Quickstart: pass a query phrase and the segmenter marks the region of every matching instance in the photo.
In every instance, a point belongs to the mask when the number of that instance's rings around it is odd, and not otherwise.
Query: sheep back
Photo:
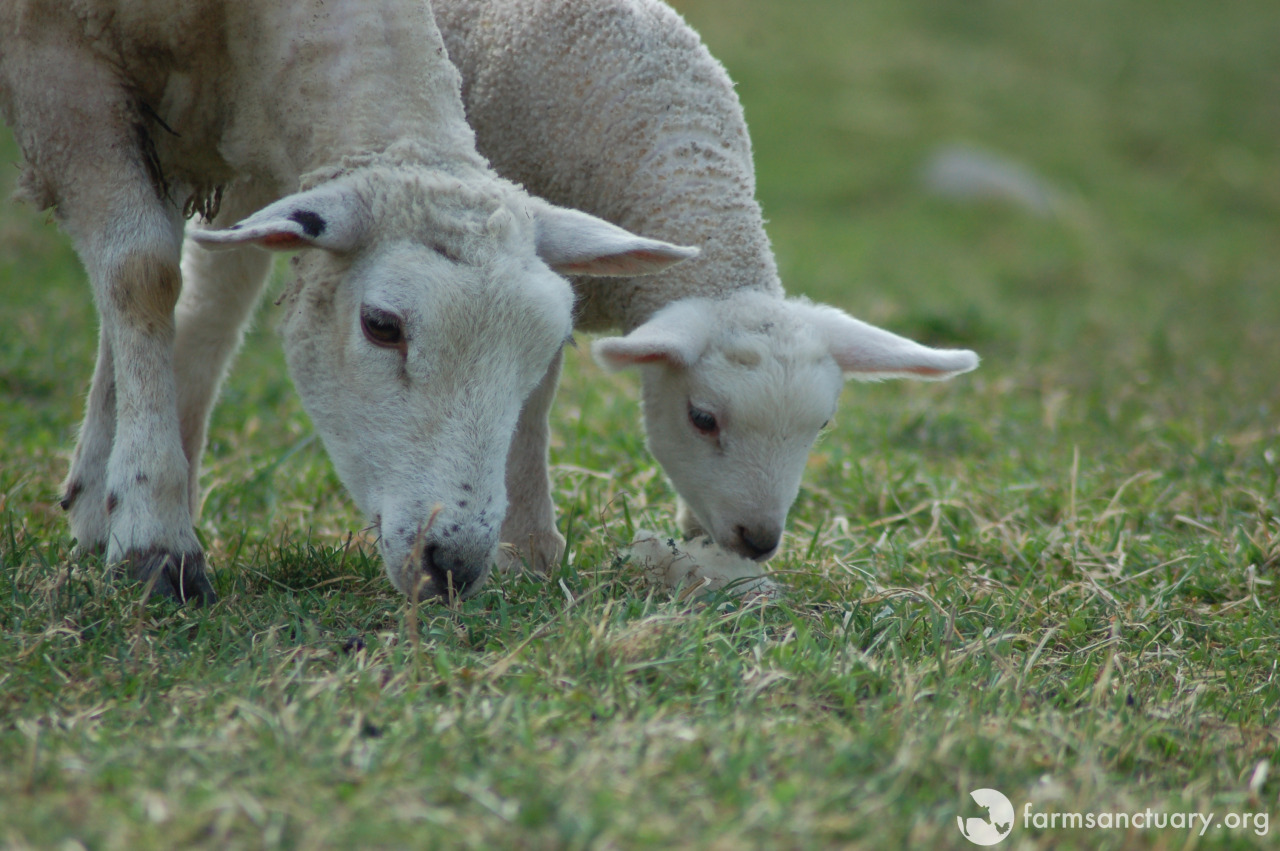
[[[745,288],[783,294],[755,192],[750,137],[730,76],[676,11],[657,0],[435,0],[437,20],[450,55],[463,76],[462,97],[480,150],[500,173],[555,203],[577,207],[640,234],[700,246],[700,258],[653,276],[628,280],[577,279],[579,328],[633,330],[666,303],[685,297],[721,297]]]

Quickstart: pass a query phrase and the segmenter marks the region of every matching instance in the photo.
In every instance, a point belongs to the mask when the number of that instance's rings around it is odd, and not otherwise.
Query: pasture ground
[[[207,612],[139,604],[137,590],[108,582],[95,560],[73,558],[57,499],[92,366],[95,324],[80,266],[57,230],[31,209],[0,207],[0,846],[13,849],[332,848],[968,848],[955,819],[982,816],[967,794],[984,786],[1008,795],[1018,817],[1002,848],[1226,848],[1270,845],[1280,825],[1230,827],[1228,814],[1276,815],[1280,788],[1280,493],[1280,6],[1272,0],[1086,0],[1063,4],[986,0],[678,0],[737,80],[753,128],[763,202],[788,287],[930,343],[971,346],[985,357],[980,371],[947,384],[849,386],[837,422],[813,454],[782,555],[771,564],[791,593],[776,605],[671,598],[650,592],[618,555],[638,526],[672,530],[673,495],[643,448],[633,376],[606,377],[581,353],[571,355],[554,422],[557,499],[570,556],[549,580],[499,580],[457,610],[409,605],[391,590],[289,384],[267,300],[214,418],[200,525],[222,601]],[[1050,216],[1001,202],[955,203],[923,192],[918,171],[935,149],[960,142],[1022,162],[1060,193]],[[1022,821],[1027,804],[1034,813],[1214,813],[1210,829],[1051,829]],[[5,135],[0,160],[17,157]]]

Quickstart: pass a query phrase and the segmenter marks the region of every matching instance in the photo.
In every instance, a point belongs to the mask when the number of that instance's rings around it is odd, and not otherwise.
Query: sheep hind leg
[[[106,472],[115,434],[116,410],[114,364],[108,332],[104,328],[100,334],[97,360],[86,406],[86,411],[63,490],[61,505],[68,514],[76,551],[80,553],[102,554],[106,552],[109,530],[107,499]]]
[[[179,420],[183,447],[188,463],[188,500],[192,519],[199,518],[201,505],[199,473],[207,436],[208,420],[228,368],[242,342],[245,331],[270,269],[272,254],[252,247],[211,252],[188,239],[183,250],[182,269],[183,287],[176,309],[175,368]],[[235,223],[269,199],[246,189],[230,193],[210,226],[223,227]]]
[[[560,375],[563,353],[554,358],[542,380],[526,401],[521,413],[509,452],[506,475],[509,508],[499,536],[503,544],[499,552],[498,568],[505,571],[518,570],[524,565],[545,576],[560,560],[567,541],[556,529],[548,466],[549,425],[548,418]]]

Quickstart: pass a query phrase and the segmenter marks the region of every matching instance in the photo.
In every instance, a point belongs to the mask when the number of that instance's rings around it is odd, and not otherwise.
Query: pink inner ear
[[[670,360],[670,353],[662,349],[646,348],[638,346],[610,345],[606,344],[596,349],[597,355],[612,364],[616,368]]]
[[[601,276],[622,275],[630,275],[643,272],[650,269],[655,265],[662,267],[671,264],[673,258],[661,252],[641,249],[579,261],[555,264],[556,270],[563,274],[575,274]]]
[[[653,351],[642,354],[629,356],[625,359],[633,363],[648,363],[667,359],[668,356],[666,352]]]
[[[306,247],[309,243],[304,239],[295,234],[288,232],[274,232],[265,235],[256,241],[264,247],[281,250],[296,249]]]
[[[590,260],[568,263],[556,264],[556,270],[563,274],[574,275],[587,275],[604,276],[625,274],[631,270],[632,264],[619,260],[616,256],[607,258],[594,258]]]
[[[862,358],[852,365],[841,363],[837,358],[837,362],[846,373],[855,376],[859,374],[882,375],[912,375],[927,378],[949,375],[951,371],[932,367],[916,365],[912,366],[890,366],[882,364],[869,364]]]
[[[837,357],[837,363],[849,377],[868,376],[903,376],[910,375],[925,378],[936,378],[950,375],[953,370],[948,370],[924,366],[888,366],[881,364],[870,364],[864,359],[859,359],[856,363],[850,364],[841,362]]]
[[[642,250],[627,252],[625,256],[634,261],[646,264],[655,263],[663,263],[671,261],[671,255],[656,251]]]

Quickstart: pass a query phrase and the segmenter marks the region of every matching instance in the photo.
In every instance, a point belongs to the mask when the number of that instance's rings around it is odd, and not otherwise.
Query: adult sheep
[[[63,501],[80,548],[100,551],[164,595],[203,602],[215,598],[193,528],[198,468],[209,410],[267,272],[269,255],[251,248],[300,249],[296,282],[286,293],[282,334],[292,376],[347,489],[381,530],[380,548],[390,580],[405,593],[465,593],[483,582],[495,553],[506,502],[502,467],[523,399],[535,387],[571,330],[570,286],[552,271],[627,274],[655,270],[692,252],[637,237],[594,218],[537,201],[489,170],[465,121],[456,71],[448,61],[429,6],[419,0],[297,0],[251,3],[229,0],[9,0],[0,6],[0,105],[25,154],[21,192],[41,208],[53,207],[86,266],[101,320],[98,361]],[[195,212],[213,223],[194,240],[232,249],[220,255],[189,249],[179,272],[184,219]]]
[[[643,280],[609,283],[588,277],[574,279],[578,296],[577,327],[588,330],[620,329],[626,335],[597,341],[593,353],[608,368],[641,367],[647,443],[680,494],[678,521],[686,535],[708,534],[722,547],[763,562],[775,553],[812,444],[836,408],[843,377],[944,379],[975,368],[979,359],[971,351],[930,349],[852,318],[834,308],[785,297],[757,201],[749,137],[742,110],[726,72],[676,12],[658,0],[436,0],[436,14],[450,55],[462,74],[464,103],[480,148],[498,171],[541,196],[588,211],[629,229],[700,246],[699,258]],[[539,567],[556,558],[564,542],[554,527],[546,474],[546,418],[559,373],[559,356],[521,415],[509,462],[508,487],[514,498],[502,540],[524,544],[526,557]]]

